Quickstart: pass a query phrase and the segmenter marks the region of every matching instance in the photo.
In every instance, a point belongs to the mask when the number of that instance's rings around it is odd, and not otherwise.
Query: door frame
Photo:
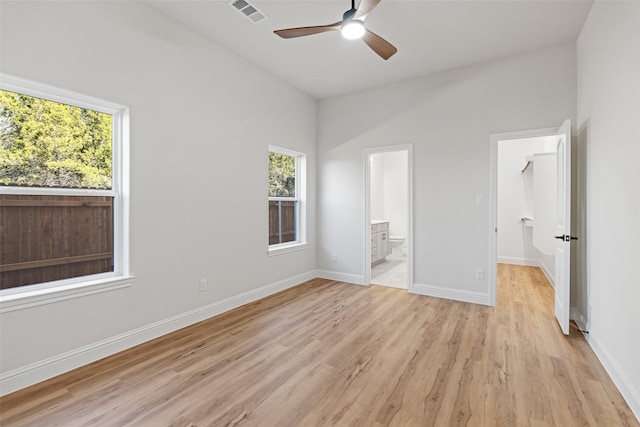
[[[408,195],[407,199],[407,232],[406,241],[408,253],[407,254],[407,288],[408,292],[413,293],[414,282],[413,275],[413,234],[414,236],[413,211],[414,196],[413,187],[413,143],[385,146],[365,149],[363,158],[364,162],[365,179],[364,210],[364,231],[365,241],[364,264],[364,273],[365,285],[369,286],[371,279],[371,225],[370,202],[370,193],[371,189],[370,178],[371,169],[370,162],[371,155],[381,153],[403,151],[407,152]]]
[[[490,134],[490,182],[488,204],[489,202],[489,240],[488,273],[488,303],[491,307],[496,305],[497,293],[497,189],[498,157],[498,145],[499,141],[508,140],[525,139],[537,137],[554,136],[557,134],[558,127],[546,128]]]

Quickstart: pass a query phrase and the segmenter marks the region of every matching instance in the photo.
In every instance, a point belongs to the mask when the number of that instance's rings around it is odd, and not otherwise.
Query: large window
[[[303,154],[275,147],[270,147],[269,154],[269,177],[268,181],[269,215],[269,253],[276,253],[300,247],[305,244],[304,215],[305,158]]]
[[[125,231],[127,215],[127,177],[126,156],[127,110],[123,107],[77,94],[2,75],[0,82],[0,285],[2,296],[12,295],[25,290],[33,291],[123,276],[127,274],[127,236]]]

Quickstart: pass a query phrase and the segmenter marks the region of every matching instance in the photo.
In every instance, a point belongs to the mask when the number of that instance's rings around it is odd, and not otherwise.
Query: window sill
[[[268,256],[274,256],[292,252],[303,250],[307,248],[308,244],[306,243],[295,242],[290,244],[280,244],[273,247],[269,247],[268,252]]]
[[[0,295],[0,314],[58,302],[113,290],[128,287],[133,284],[134,276],[116,276],[114,277],[104,278],[87,281],[65,284],[39,289],[26,290]]]

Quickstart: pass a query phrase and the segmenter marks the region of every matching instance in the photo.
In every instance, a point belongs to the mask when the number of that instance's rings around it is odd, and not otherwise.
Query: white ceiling
[[[471,0],[466,1],[396,0],[383,0],[366,19],[366,25],[372,31],[385,38],[398,48],[398,53],[387,61],[382,60],[360,40],[344,40],[338,32],[333,32],[286,40],[273,34],[274,29],[329,24],[341,20],[342,14],[350,8],[350,0],[320,0],[248,0],[270,18],[254,24],[223,0],[175,1],[152,1],[151,5],[303,91],[318,99],[326,98],[405,79],[438,72],[576,39],[592,3],[585,0],[563,1],[544,0],[534,1],[510,0],[493,1]]]

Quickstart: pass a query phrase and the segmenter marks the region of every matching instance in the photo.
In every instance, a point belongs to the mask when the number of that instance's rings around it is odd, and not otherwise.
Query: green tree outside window
[[[8,91],[0,90],[0,185],[47,187],[111,189],[112,183],[112,115]]]

